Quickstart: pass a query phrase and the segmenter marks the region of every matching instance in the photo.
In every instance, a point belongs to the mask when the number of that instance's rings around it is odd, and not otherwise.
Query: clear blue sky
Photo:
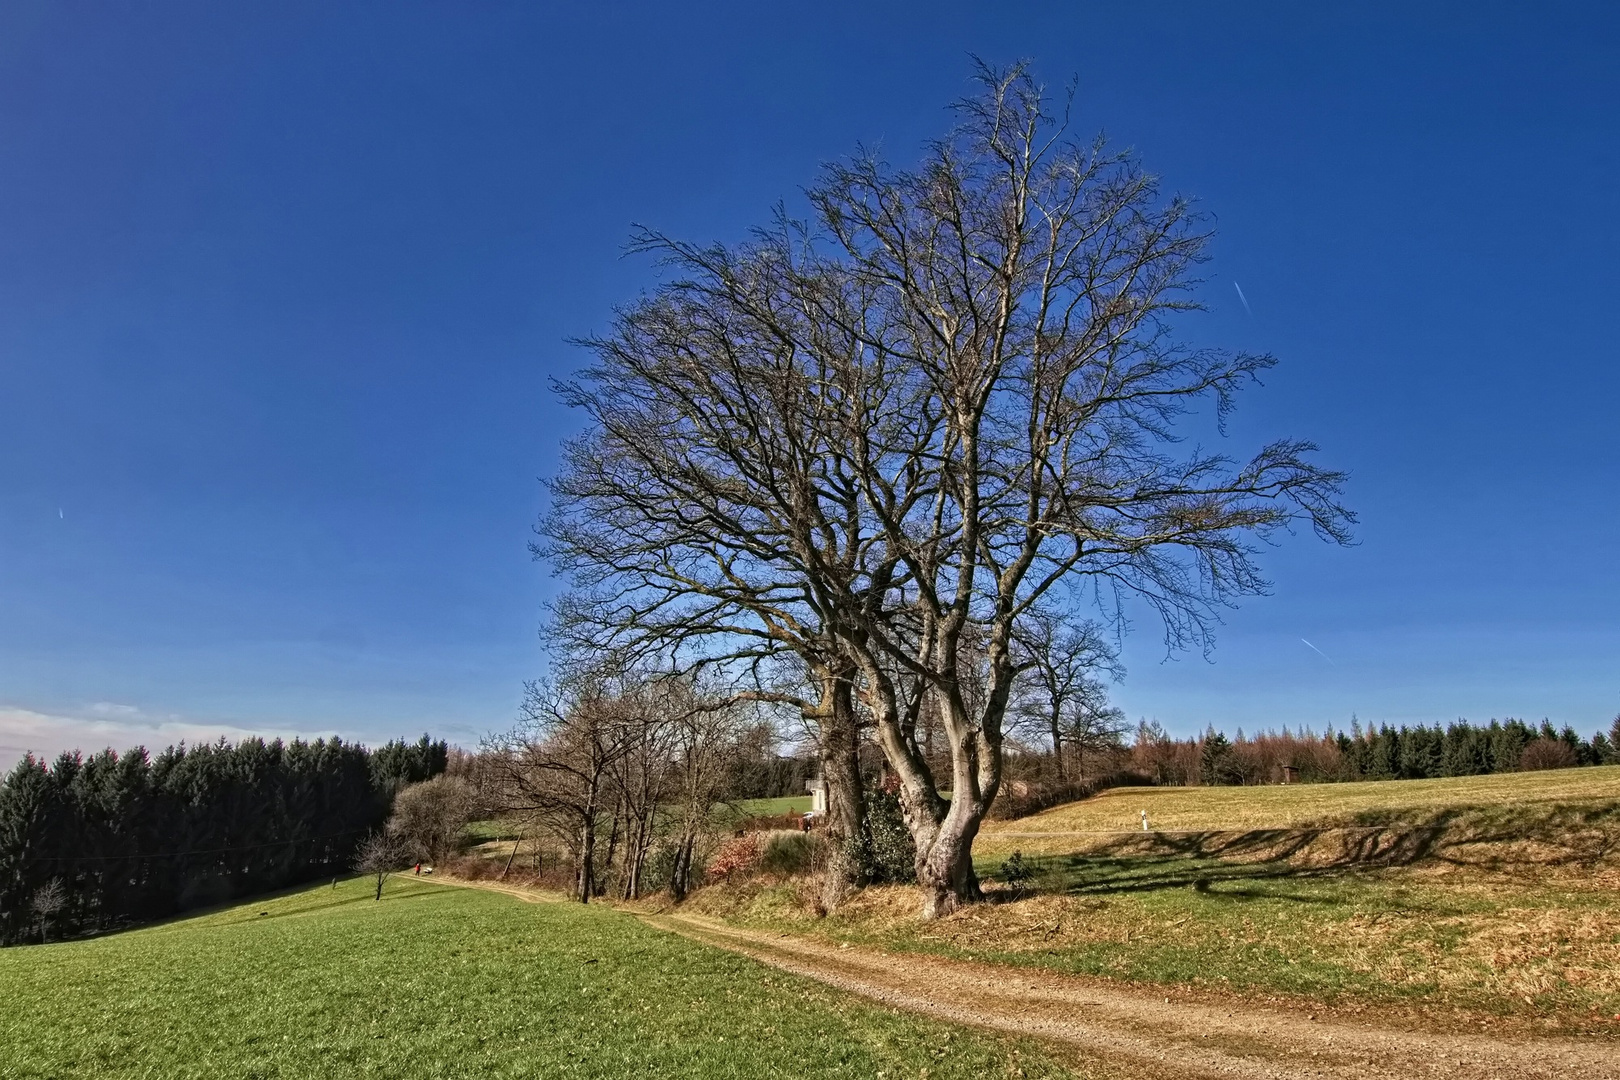
[[[1301,536],[1267,556],[1275,592],[1230,616],[1213,657],[1165,658],[1156,627],[1137,627],[1119,702],[1174,729],[1529,716],[1596,730],[1620,709],[1620,384],[1614,318],[1620,307],[1620,28],[1612,5],[1426,5],[990,4],[708,5],[7,3],[0,11],[0,765],[27,747],[164,742],[222,731],[337,732],[372,740],[429,729],[466,744],[511,721],[523,682],[544,668],[535,629],[553,581],[525,550],[559,440],[576,422],[550,398],[548,380],[583,360],[564,340],[602,328],[611,306],[655,280],[645,262],[620,256],[632,222],[699,239],[733,239],[861,140],[903,162],[949,122],[943,106],[966,90],[969,52],[1002,62],[1027,55],[1053,85],[1079,74],[1079,129],[1103,129],[1215,216],[1219,234],[1196,341],[1276,352],[1283,366],[1243,404],[1231,448],[1283,433],[1317,439],[1328,463],[1350,470],[1362,544],[1343,551]]]

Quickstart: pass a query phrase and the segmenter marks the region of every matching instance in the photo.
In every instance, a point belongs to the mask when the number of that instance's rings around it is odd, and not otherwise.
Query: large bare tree
[[[980,69],[981,92],[958,105],[959,125],[909,171],[868,155],[829,168],[810,194],[812,224],[779,223],[744,246],[700,248],[649,233],[640,239],[675,268],[674,280],[619,312],[613,333],[589,342],[598,361],[564,390],[593,421],[565,457],[547,551],[577,578],[576,610],[637,639],[755,663],[788,650],[835,673],[897,774],[928,915],[980,897],[971,844],[1001,785],[1003,727],[1016,684],[1034,661],[1016,642],[1036,609],[1080,621],[1092,600],[1117,613],[1131,596],[1158,612],[1172,648],[1206,645],[1219,608],[1265,589],[1255,544],[1298,521],[1341,543],[1353,518],[1337,501],[1343,476],[1311,463],[1312,444],[1283,439],[1240,461],[1180,444],[1177,421],[1204,406],[1223,422],[1240,390],[1275,362],[1271,357],[1188,347],[1175,332],[1176,317],[1191,310],[1209,235],[1184,199],[1165,197],[1132,156],[1071,138],[1026,70]],[[942,718],[950,775],[935,776],[917,736],[925,707]]]

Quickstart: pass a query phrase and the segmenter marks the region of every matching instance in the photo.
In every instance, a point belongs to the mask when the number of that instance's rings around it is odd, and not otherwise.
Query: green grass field
[[[1075,1076],[1038,1046],[957,1029],[850,1000],[820,986],[647,927],[626,912],[558,903],[529,904],[504,894],[395,879],[377,904],[364,880],[314,888],[101,939],[0,950],[0,1075],[7,1077],[298,1078],[323,1076],[420,1077],[934,1077]]]
[[[497,841],[510,841],[518,838],[524,832],[518,822],[495,818],[471,822],[466,828],[466,833],[471,842],[475,844]]]
[[[791,813],[803,814],[812,810],[812,797],[808,795],[762,799],[741,800],[731,805],[738,817],[754,817],[773,816]]]

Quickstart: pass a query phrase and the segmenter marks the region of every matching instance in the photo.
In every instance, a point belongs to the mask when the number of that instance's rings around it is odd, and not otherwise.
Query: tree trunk
[[[916,847],[915,869],[925,918],[936,918],[984,898],[972,865],[972,844],[1000,786],[1001,756],[1000,732],[989,724],[998,722],[1004,710],[1006,693],[993,691],[984,709],[984,726],[973,726],[959,694],[936,692],[952,754],[952,798],[948,801],[940,797],[937,783],[918,753],[915,741],[902,724],[893,685],[879,666],[868,661],[863,669],[875,692],[872,699],[878,718],[878,740],[900,780],[900,803]]]
[[[822,908],[832,911],[852,892],[865,884],[863,866],[851,850],[851,841],[859,837],[863,815],[863,800],[858,756],[859,738],[853,701],[853,688],[849,678],[829,675],[823,679],[823,698],[821,712],[821,768],[827,803],[825,833],[828,855],[821,899]]]
[[[1063,755],[1063,742],[1060,724],[1057,712],[1054,710],[1051,721],[1051,732],[1057,781],[1061,782],[1065,780],[1065,775]]]
[[[588,903],[595,888],[594,867],[595,819],[594,810],[587,814],[581,829],[580,853],[576,884],[579,903]]]
[[[624,812],[622,801],[615,813],[607,849],[604,861],[604,879],[600,886],[598,896],[606,892],[606,879],[611,876],[614,859],[619,842],[621,823],[621,817]]]
[[[506,878],[508,873],[521,845],[522,836],[521,831],[518,838],[514,843],[514,848],[506,863],[500,876],[503,881]]]
[[[628,869],[623,898],[628,900],[639,899],[643,873],[652,840],[656,806],[649,798],[644,817],[638,818],[635,828],[635,840],[630,852]]]
[[[634,899],[637,890],[641,853],[640,815],[629,817],[626,828],[626,852],[624,858],[624,868],[619,887],[619,899],[624,900]]]
[[[671,897],[678,903],[683,902],[690,890],[693,874],[693,859],[695,844],[695,836],[688,832],[683,836],[676,853],[671,880]]]
[[[919,887],[923,895],[923,916],[930,920],[949,914],[965,904],[982,901],[983,894],[972,863],[972,845],[984,811],[955,806],[953,801],[953,805],[926,850],[920,843],[916,867]]]

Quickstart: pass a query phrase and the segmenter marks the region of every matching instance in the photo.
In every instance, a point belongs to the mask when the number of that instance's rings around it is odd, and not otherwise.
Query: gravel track
[[[1620,1080],[1620,1042],[1609,1040],[1449,1034],[1415,1031],[1335,1017],[1320,1020],[1295,1012],[1174,1001],[1160,993],[1047,972],[845,946],[784,934],[744,929],[690,914],[643,915],[650,924],[889,1005],[959,1023],[1070,1045],[1084,1058],[1122,1076],[1174,1078],[1415,1078],[1444,1077],[1448,1080]]]

